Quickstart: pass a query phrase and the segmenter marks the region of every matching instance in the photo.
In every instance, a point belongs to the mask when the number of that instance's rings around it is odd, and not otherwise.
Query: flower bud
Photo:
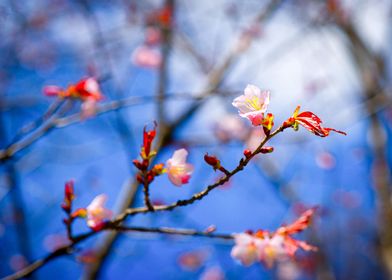
[[[268,147],[262,147],[260,151],[262,154],[272,153],[274,150],[274,148],[270,146],[266,146]]]
[[[87,217],[87,210],[84,208],[80,208],[78,209],[71,214],[71,217],[74,218],[83,218]]]
[[[166,172],[165,167],[164,169],[164,165],[165,164],[162,163],[154,165],[153,169],[152,170],[153,174],[156,176],[162,175],[162,174]]]
[[[244,156],[247,158],[248,158],[252,155],[252,151],[248,149],[245,149],[243,152]]]
[[[205,162],[214,168],[214,170],[219,169],[221,165],[220,166],[220,161],[215,156],[211,156],[207,154],[205,154],[204,158]]]
[[[66,182],[65,187],[65,200],[70,201],[72,201],[74,198],[74,183],[71,179],[70,181]]]
[[[63,203],[62,202],[61,207],[65,212],[69,213],[71,210],[71,208],[69,204],[67,203]]]
[[[143,164],[138,160],[136,159],[131,162],[135,165],[135,166],[137,169],[142,170],[143,168]]]
[[[137,173],[136,178],[139,183],[143,183],[144,181],[141,175],[139,173],[138,175]]]

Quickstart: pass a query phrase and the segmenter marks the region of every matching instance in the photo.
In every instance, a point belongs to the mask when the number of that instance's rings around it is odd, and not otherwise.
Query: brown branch
[[[6,149],[0,150],[0,162],[5,161],[10,159],[18,152],[28,147],[50,131],[55,127],[55,118],[50,120],[43,124],[40,128],[36,130],[26,137],[15,143],[10,144]],[[65,114],[70,108],[72,104],[72,100],[68,100],[59,110],[54,116],[61,116]]]
[[[42,125],[45,122],[51,118],[61,106],[64,102],[64,100],[59,98],[52,103],[44,114],[40,117],[34,121],[24,126],[17,132],[15,136],[11,142],[13,143],[18,141],[19,140],[25,135]]]
[[[154,233],[174,235],[197,236],[213,238],[224,239],[230,240],[234,238],[233,234],[217,234],[204,231],[199,231],[191,229],[167,228],[169,227],[149,228],[144,227],[124,226],[117,226],[112,229],[117,230],[122,232],[129,231],[133,232]]]
[[[259,154],[262,147],[272,138],[279,133],[283,131],[283,127],[279,127],[279,128],[269,135],[265,137],[257,149],[247,158],[242,158],[239,162],[238,166],[231,171],[226,175],[213,184],[207,186],[205,189],[189,198],[184,200],[179,200],[173,204],[167,205],[155,206],[154,209],[155,212],[165,211],[169,211],[179,207],[186,206],[192,204],[208,195],[210,191],[224,184],[230,180],[230,178],[245,168],[250,161],[255,155]],[[119,215],[116,219],[111,222],[114,224],[118,224],[124,221],[127,217],[142,213],[146,213],[151,212],[147,207],[141,207],[139,208],[130,208],[126,210],[123,214]]]
[[[90,232],[78,236],[74,238],[73,242],[70,244],[57,249],[42,259],[38,260],[19,271],[11,275],[1,278],[4,280],[12,280],[24,278],[29,276],[33,273],[51,261],[61,256],[73,254],[73,249],[77,244],[86,239],[94,235],[99,232],[90,231]]]

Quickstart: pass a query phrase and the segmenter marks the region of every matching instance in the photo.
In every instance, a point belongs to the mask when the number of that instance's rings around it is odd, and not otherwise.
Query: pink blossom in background
[[[52,252],[59,248],[70,244],[70,239],[69,241],[68,237],[63,234],[50,234],[45,237],[43,241],[43,246],[47,252]]]
[[[82,102],[81,109],[82,118],[87,118],[91,117],[95,115],[97,110],[97,102],[96,100],[92,98],[89,98]]]
[[[288,259],[289,260],[283,261],[278,263],[277,270],[277,275],[278,279],[283,280],[293,280],[300,279],[301,273],[301,271],[298,265],[293,261]]]
[[[145,30],[145,44],[150,46],[159,44],[161,40],[161,31],[156,27],[147,27]]]
[[[183,270],[190,271],[195,271],[201,267],[205,262],[208,256],[208,252],[199,250],[197,251],[192,251],[183,253],[178,257],[177,261],[179,265]]]
[[[44,95],[49,96],[59,96],[63,95],[63,89],[57,86],[53,85],[48,85],[43,88],[43,91]]]
[[[201,275],[199,279],[200,280],[224,280],[225,278],[225,276],[223,270],[218,266],[214,266],[207,268]]]
[[[321,152],[316,155],[316,163],[320,168],[328,170],[333,169],[336,165],[336,160],[334,156],[331,153],[327,152]]]
[[[29,265],[27,258],[20,254],[13,254],[9,261],[9,266],[10,266],[12,270],[16,271],[20,270],[24,268]]]
[[[264,113],[265,113],[269,104],[270,95],[269,91],[261,91],[257,86],[253,85],[247,85],[244,91],[244,94],[234,99],[232,105],[238,109],[241,117],[247,118],[251,121],[252,125],[256,126],[261,125],[264,117]]]
[[[194,169],[193,165],[186,163],[186,161],[188,153],[185,149],[180,149],[175,151],[173,155],[166,163],[167,172],[169,179],[174,185],[179,186],[180,186],[189,182],[191,175],[192,174]]]
[[[253,127],[251,131],[245,143],[246,143],[246,148],[253,152],[256,150],[261,143],[265,136],[266,136],[262,127]]]
[[[98,229],[99,228],[103,225],[105,221],[110,219],[112,217],[112,213],[113,212],[108,209],[106,209],[104,205],[105,205],[107,198],[106,194],[101,194],[94,198],[92,202],[90,203],[86,209],[87,211],[87,224],[90,228],[94,229]]]
[[[131,56],[131,60],[134,65],[142,67],[154,68],[158,68],[161,64],[162,58],[160,51],[155,48],[143,45],[144,46],[140,46],[134,50]]]
[[[241,119],[239,119],[237,115],[231,114],[227,114],[219,119],[215,124],[214,127],[214,133],[217,138],[221,141],[223,142],[227,142],[231,140],[241,140],[241,141],[245,139],[248,133],[248,129],[244,124]]]

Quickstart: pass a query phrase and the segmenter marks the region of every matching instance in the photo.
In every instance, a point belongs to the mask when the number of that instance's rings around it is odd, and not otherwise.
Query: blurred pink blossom
[[[131,56],[132,63],[135,65],[142,67],[157,68],[161,65],[162,57],[160,51],[155,48],[144,45],[137,47],[133,52]]]
[[[265,245],[264,240],[248,233],[239,233],[234,236],[235,241],[235,245],[230,253],[232,257],[239,260],[244,266],[249,266],[255,262],[260,260],[260,253],[263,249]]]
[[[57,86],[53,85],[48,85],[43,88],[43,91],[44,95],[49,96],[60,96],[62,94],[63,90],[63,89]]]
[[[160,43],[161,39],[161,31],[156,27],[150,27],[152,26],[145,28],[145,44],[148,45],[156,45]]]
[[[253,152],[256,150],[261,143],[265,136],[266,136],[262,127],[253,127],[251,131],[247,140],[246,141],[246,148]]]
[[[231,114],[227,114],[219,119],[216,123],[214,127],[214,131],[215,135],[219,140],[223,142],[227,142],[231,140],[244,140],[246,137],[248,133],[248,129],[247,128],[244,124],[241,119],[239,119],[237,115]]]
[[[82,102],[81,109],[82,118],[84,119],[87,118],[92,117],[96,114],[97,108],[97,102],[96,100],[92,98],[89,98]]]
[[[224,280],[225,278],[224,273],[222,270],[219,266],[213,266],[208,268],[201,274],[200,279],[201,280]]]

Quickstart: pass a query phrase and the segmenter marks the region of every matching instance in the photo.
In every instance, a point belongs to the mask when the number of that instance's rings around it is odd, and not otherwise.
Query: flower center
[[[259,110],[261,110],[261,104],[259,102],[259,98],[257,97],[253,97],[251,98],[247,98],[246,101],[247,106],[250,107],[250,108],[258,111]]]

